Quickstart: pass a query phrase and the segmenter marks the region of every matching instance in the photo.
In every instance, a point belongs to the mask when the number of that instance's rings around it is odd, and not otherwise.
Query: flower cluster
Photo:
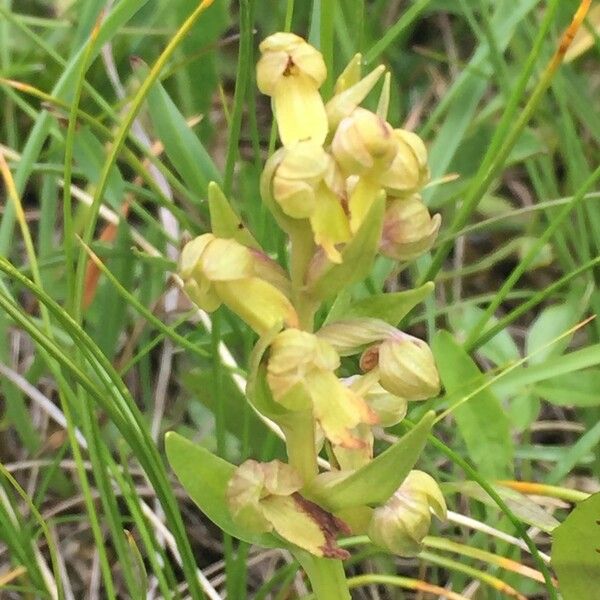
[[[426,147],[416,134],[388,124],[389,78],[386,74],[376,113],[359,106],[386,72],[381,66],[361,78],[359,56],[355,57],[337,80],[334,96],[325,103],[319,91],[328,74],[320,52],[292,33],[276,33],[261,43],[256,82],[261,92],[270,96],[282,146],[266,162],[261,181],[261,197],[290,241],[291,265],[289,275],[258,246],[245,228],[235,226],[237,215],[228,207],[231,227],[218,226],[184,246],[179,271],[190,299],[207,312],[225,304],[261,336],[253,357],[247,399],[266,417],[276,422],[286,435],[289,464],[245,462],[228,482],[227,501],[233,520],[254,531],[272,533],[284,542],[318,556],[344,558],[347,554],[334,544],[337,533],[367,533],[375,543],[400,554],[415,554],[430,525],[430,512],[443,519],[445,511],[444,499],[432,478],[419,470],[389,475],[390,482],[399,477],[394,495],[375,495],[376,501],[337,500],[335,490],[371,485],[367,471],[391,467],[377,465],[373,455],[374,430],[398,424],[405,416],[408,403],[435,397],[441,388],[432,353],[426,343],[396,328],[399,321],[363,304],[348,318],[328,317],[326,324],[314,332],[316,310],[329,307],[326,301],[366,276],[377,254],[405,262],[431,249],[440,225],[440,215],[431,217],[419,194],[429,179]],[[356,355],[361,372],[344,380],[338,374],[342,357]],[[334,473],[319,474],[317,456],[324,446]],[[323,494],[324,487],[334,485],[332,494]]]

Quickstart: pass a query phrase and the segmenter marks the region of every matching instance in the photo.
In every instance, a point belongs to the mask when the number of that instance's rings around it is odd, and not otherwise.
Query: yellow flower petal
[[[303,498],[298,493],[288,497],[274,496],[267,498],[261,502],[263,513],[278,534],[287,541],[317,556],[341,559],[349,558],[349,553],[336,545],[335,536],[339,533],[350,533],[349,528],[343,522],[313,503]]]
[[[376,416],[369,408],[363,399],[342,384],[333,373],[325,371],[311,373],[306,379],[306,385],[312,398],[314,415],[322,428],[326,437],[334,444],[347,448],[361,448],[365,445],[363,441],[353,436],[352,429],[362,422],[373,424],[377,422]]]
[[[325,186],[320,186],[318,193],[318,204],[310,218],[311,229],[313,231],[315,243],[323,248],[330,261],[336,263],[342,263],[342,258],[340,252],[335,248],[336,244],[345,243],[351,239],[350,224],[347,216],[344,211],[339,198]]]
[[[213,234],[208,233],[197,237],[186,244],[183,248],[180,256],[179,265],[179,273],[182,279],[186,280],[194,276],[195,271],[202,268],[200,260],[208,245],[216,239]]]
[[[231,281],[218,281],[214,283],[216,292],[224,303],[260,335],[264,335],[279,323],[291,327],[298,327],[298,319],[295,309],[287,297],[275,287],[265,281],[255,277]]]
[[[285,147],[303,140],[311,140],[320,145],[324,144],[328,131],[328,123],[324,105],[321,97],[314,83],[309,77],[302,75],[283,77],[278,81],[273,97],[274,101],[274,109],[281,140]]]
[[[349,200],[350,222],[350,226],[352,233],[356,233],[360,227],[369,211],[373,202],[374,202],[381,190],[381,188],[375,179],[367,177],[361,177],[351,193]]]
[[[215,238],[210,244],[208,244],[202,255],[201,261],[202,265],[202,272],[207,279],[211,281],[227,281],[236,280],[249,277],[254,274],[253,257],[251,251],[246,247],[232,239]]]

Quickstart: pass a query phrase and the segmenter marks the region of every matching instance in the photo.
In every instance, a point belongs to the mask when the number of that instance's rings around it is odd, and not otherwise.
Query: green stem
[[[291,244],[291,249],[290,272],[292,288],[292,301],[299,316],[300,328],[306,331],[312,332],[314,325],[313,319],[316,308],[314,301],[307,296],[303,290],[305,283],[307,271],[315,249],[312,233],[309,227],[305,226],[299,226],[289,233]]]
[[[305,484],[310,483],[318,473],[314,419],[311,410],[294,413],[294,419],[290,426],[282,425],[286,439],[286,447],[288,456],[289,464],[295,468],[301,475]]]
[[[335,560],[315,557],[304,552],[299,551],[294,553],[296,558],[306,573],[310,581],[314,597],[318,600],[350,600],[350,595],[347,582],[344,571],[343,564],[340,560]]]

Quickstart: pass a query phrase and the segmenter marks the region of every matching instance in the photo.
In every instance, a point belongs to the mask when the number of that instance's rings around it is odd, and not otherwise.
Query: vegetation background
[[[308,594],[298,567],[285,552],[252,548],[220,534],[183,494],[163,459],[163,433],[174,429],[234,462],[283,456],[283,443],[250,411],[240,390],[254,335],[223,308],[209,318],[197,315],[170,279],[182,240],[208,230],[207,182],[217,180],[263,246],[285,263],[284,242],[259,199],[258,182],[262,163],[273,146],[270,107],[253,82],[257,43],[268,34],[285,29],[305,36],[323,51],[332,79],[356,52],[362,52],[367,69],[383,61],[393,74],[389,122],[417,131],[428,144],[433,182],[424,195],[431,210],[443,213],[442,233],[431,254],[406,271],[382,259],[357,292],[366,297],[382,289],[403,289],[434,278],[436,291],[402,326],[433,343],[446,394],[411,409],[412,420],[428,409],[448,410],[421,462],[442,483],[451,509],[449,522],[436,530],[417,559],[386,558],[360,538],[346,541],[356,548],[347,569],[357,598],[556,598],[542,576],[554,529],[576,503],[599,488],[600,320],[585,320],[598,313],[600,264],[600,69],[600,6],[595,3],[566,57],[556,55],[562,34],[580,5],[579,0],[265,0],[155,0],[0,0],[0,399],[0,593],[1,597],[129,598],[156,597],[296,598]],[[471,480],[475,477],[496,485],[503,510]],[[377,440],[381,450],[403,431],[400,424]],[[531,556],[523,538],[540,548]],[[576,538],[573,553],[588,541]]]

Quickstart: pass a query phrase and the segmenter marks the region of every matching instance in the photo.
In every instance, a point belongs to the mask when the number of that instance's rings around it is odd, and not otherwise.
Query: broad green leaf
[[[248,247],[260,250],[260,246],[231,206],[229,202],[219,186],[216,182],[211,181],[208,186],[208,197],[211,225],[211,229],[215,236],[225,238],[231,238]]]
[[[434,286],[433,282],[429,282],[420,287],[405,291],[386,294],[377,294],[361,300],[350,305],[344,312],[344,318],[365,317],[383,320],[392,325],[395,326],[418,304],[424,300],[433,291]]]
[[[435,414],[431,411],[426,413],[418,424],[395,443],[365,466],[345,476],[341,473],[332,473],[319,477],[304,491],[308,497],[332,512],[351,507],[369,505],[380,505],[386,502],[399,487],[415,464],[424,448],[434,420]]]
[[[544,363],[549,357],[561,355],[569,343],[572,336],[568,336],[540,351],[542,347],[550,343],[562,334],[575,325],[581,313],[580,309],[572,301],[545,308],[532,325],[529,330],[526,342],[526,355],[532,355],[528,362],[531,365]]]
[[[209,181],[220,181],[220,175],[212,159],[199,139],[190,128],[186,120],[161,84],[157,82],[148,93],[147,102],[149,114],[158,137],[164,145],[165,151],[168,157],[188,188],[193,192],[202,196],[206,194]],[[137,59],[134,65],[142,77],[147,73],[148,68],[141,60]]]
[[[597,369],[590,369],[574,373],[570,373],[555,377],[544,382],[534,386],[533,391],[544,399],[553,404],[561,406],[570,406],[587,407],[600,405],[600,371]]]
[[[562,524],[553,532],[552,565],[558,577],[561,594],[565,600],[578,600],[591,599],[600,589],[600,493],[596,493],[589,498],[578,504]]]
[[[497,366],[504,366],[514,360],[520,359],[520,354],[517,346],[510,334],[508,329],[504,329],[478,349],[477,352],[490,360]],[[464,306],[450,311],[448,317],[454,333],[457,339],[466,339],[472,329],[478,322],[484,312],[483,310],[475,306]],[[498,321],[492,317],[489,322],[490,326],[494,325]]]
[[[459,433],[464,439],[469,457],[484,477],[499,479],[509,477],[513,471],[513,443],[510,435],[509,420],[499,400],[489,388],[485,388],[458,406],[452,413],[456,421]],[[465,351],[453,338],[448,331],[440,331],[434,340],[433,349],[442,382],[450,399],[457,402],[466,397],[485,382],[485,378]]]
[[[515,515],[528,524],[536,527],[546,532],[551,532],[560,524],[555,518],[527,496],[516,491],[496,484],[494,488],[499,495]],[[448,492],[455,491],[477,500],[493,508],[497,508],[497,504],[477,482],[471,481],[466,481],[462,482],[452,483],[442,485],[444,492]]]
[[[282,544],[273,536],[269,534],[257,534],[248,530],[234,522],[228,509],[226,497],[227,485],[235,470],[235,466],[214,455],[209,451],[201,446],[195,444],[175,432],[167,432],[165,439],[166,454],[170,464],[185,490],[206,516],[212,520],[221,530],[241,540],[265,547],[278,547]]]
[[[530,427],[536,420],[539,414],[541,407],[541,402],[539,397],[533,393],[528,393],[527,390],[507,400],[507,413],[511,421],[518,431],[524,431]]]
[[[319,299],[326,299],[336,294],[343,288],[365,278],[369,272],[378,249],[382,229],[385,204],[385,197],[379,197],[373,204],[360,228],[354,237],[344,248],[342,252],[342,264],[328,263],[324,270],[308,283],[307,290],[308,294]]]

